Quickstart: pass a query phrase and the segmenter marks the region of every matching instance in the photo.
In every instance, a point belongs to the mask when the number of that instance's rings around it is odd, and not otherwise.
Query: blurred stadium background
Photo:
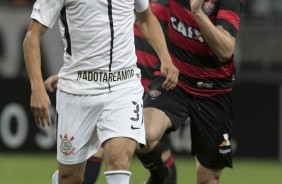
[[[222,184],[282,184],[282,35],[282,0],[246,0],[236,47],[237,71],[233,94],[234,122],[234,133],[232,141],[234,156],[234,170],[227,169],[223,175]],[[46,184],[51,183],[51,176],[57,165],[55,155],[55,127],[39,128],[34,125],[29,108],[30,89],[24,65],[22,50],[22,43],[29,21],[33,1],[25,0],[0,0],[0,94],[1,98],[0,103],[0,184]],[[190,154],[191,149],[189,127],[189,123],[180,130],[170,135],[173,150],[176,156],[176,162],[179,173],[179,184],[195,183],[194,172],[194,161]],[[57,73],[62,64],[62,44],[58,29],[56,25],[44,38],[42,44],[42,69],[44,78],[52,74]],[[132,167],[133,174],[131,183],[136,184],[140,183],[146,178],[147,173],[135,158]],[[101,175],[98,183],[106,183],[102,175]],[[55,110],[53,105],[51,111],[52,117],[55,118]],[[54,106],[55,95],[50,94]]]

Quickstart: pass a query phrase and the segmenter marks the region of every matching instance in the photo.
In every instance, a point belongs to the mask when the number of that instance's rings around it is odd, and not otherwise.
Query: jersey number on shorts
[[[136,109],[133,111],[136,115],[136,118],[134,117],[129,118],[133,121],[138,121],[139,119],[139,115],[140,117],[139,112],[139,104],[136,102],[132,101],[133,105],[135,105]]]
[[[142,103],[141,105],[137,104],[139,103],[132,101],[132,104],[135,105],[135,110],[132,111],[137,115],[134,117],[129,118],[133,121],[137,122],[140,118],[140,111],[139,113],[140,109],[140,105],[141,107],[142,109]],[[132,125],[131,128],[132,129],[140,129],[140,126],[136,127]],[[142,122],[141,125],[143,122],[142,120]]]

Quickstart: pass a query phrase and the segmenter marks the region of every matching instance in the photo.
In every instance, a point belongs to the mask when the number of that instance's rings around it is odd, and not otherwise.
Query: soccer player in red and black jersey
[[[144,111],[147,142],[146,147],[138,151],[138,157],[146,168],[150,170],[150,177],[146,184],[166,184],[169,177],[169,171],[161,161],[160,156],[159,139],[166,133],[177,130],[185,120],[190,116],[191,128],[192,152],[196,159],[196,178],[197,184],[217,184],[225,167],[232,167],[231,149],[230,140],[232,134],[231,127],[233,118],[232,113],[230,93],[232,89],[235,71],[234,56],[235,39],[239,28],[241,4],[239,0],[169,0],[170,18],[167,35],[169,50],[174,63],[180,72],[178,86],[173,90],[167,91],[160,86],[165,79],[157,69],[154,78],[150,86],[149,92],[144,96]]]

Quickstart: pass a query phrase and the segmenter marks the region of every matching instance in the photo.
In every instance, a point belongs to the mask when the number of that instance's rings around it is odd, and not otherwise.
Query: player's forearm
[[[205,40],[211,49],[215,54],[221,62],[225,62],[232,57],[234,51],[235,45],[235,38],[233,37],[226,31],[220,26],[215,26],[209,19],[202,10],[193,13],[196,20],[199,26],[201,34],[204,36]]]
[[[23,44],[23,48],[25,64],[28,75],[30,80],[31,88],[32,92],[34,90],[44,89],[44,85],[42,77],[41,68],[41,63],[40,46],[40,42],[39,38],[33,37],[30,35],[28,33],[24,40]]]
[[[158,21],[155,16],[150,16],[146,21],[142,22],[138,22],[139,24],[140,29],[142,33],[145,38],[149,43],[155,51],[162,62],[167,60],[168,57],[170,59],[169,53],[167,47],[162,29]]]

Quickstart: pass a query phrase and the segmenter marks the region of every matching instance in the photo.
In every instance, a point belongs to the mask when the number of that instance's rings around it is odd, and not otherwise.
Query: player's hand
[[[46,123],[49,127],[51,124],[51,120],[49,112],[49,108],[51,104],[48,94],[47,94],[45,89],[43,88],[44,89],[34,90],[33,89],[31,96],[31,100],[30,104],[31,110],[35,119],[35,123],[39,126],[45,127]]]
[[[178,82],[178,78],[179,72],[177,68],[174,65],[171,60],[169,60],[165,62],[163,60],[161,63],[161,72],[166,78],[166,79],[162,85],[162,88],[168,90],[174,89],[176,86]]]
[[[195,13],[202,10],[202,5],[203,7],[204,0],[190,0],[190,4],[191,10],[194,14]]]
[[[44,82],[45,87],[48,92],[54,92],[57,87],[58,79],[59,79],[57,74],[53,75],[52,75],[47,78]]]

